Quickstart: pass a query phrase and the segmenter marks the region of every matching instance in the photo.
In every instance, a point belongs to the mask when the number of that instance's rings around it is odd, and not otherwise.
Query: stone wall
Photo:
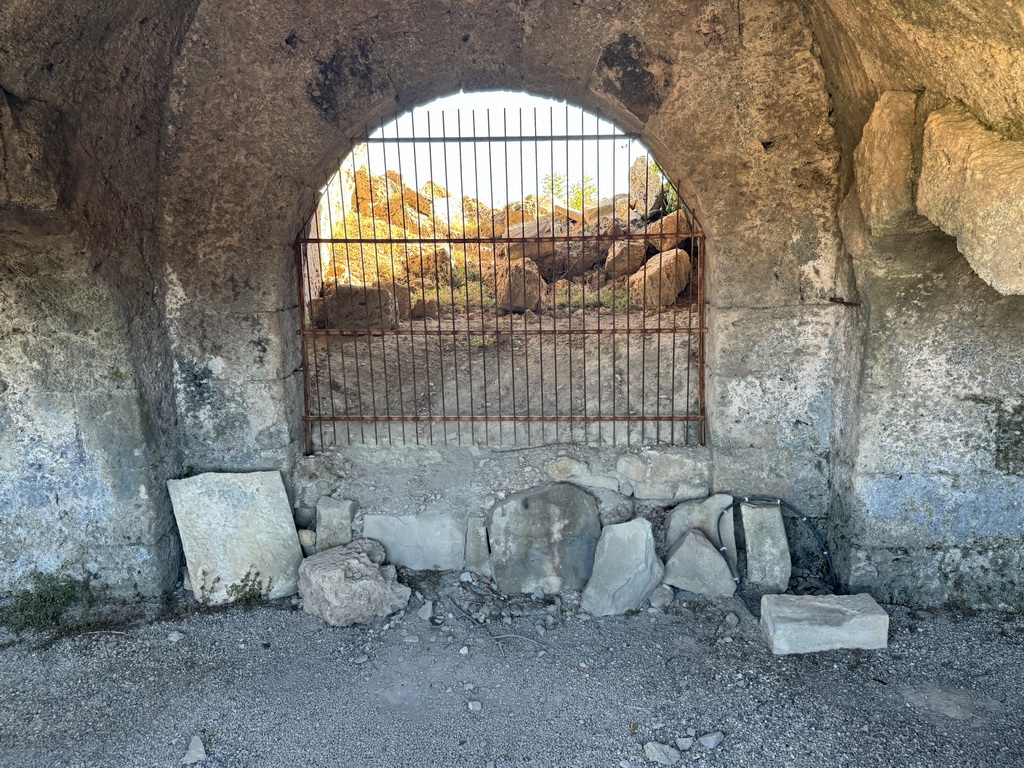
[[[5,312],[0,331],[0,422],[4,443],[0,481],[0,553],[8,589],[19,586],[32,568],[93,571],[123,591],[157,592],[174,577],[176,552],[163,483],[167,478],[208,470],[289,469],[301,452],[301,399],[292,241],[315,206],[316,195],[364,127],[458,89],[509,88],[567,99],[638,133],[699,213],[708,242],[710,490],[778,495],[826,521],[849,579],[884,596],[922,602],[1019,603],[1020,507],[1011,490],[1023,471],[1018,467],[1021,337],[1020,298],[998,296],[974,275],[949,238],[932,230],[875,243],[849,215],[841,238],[836,211],[855,183],[855,147],[881,93],[912,90],[936,110],[952,98],[977,121],[1010,139],[1024,139],[1024,20],[1010,4],[984,0],[975,9],[898,0],[782,0],[491,4],[394,1],[373,6],[290,0],[36,2],[13,0],[0,8],[0,289]]]

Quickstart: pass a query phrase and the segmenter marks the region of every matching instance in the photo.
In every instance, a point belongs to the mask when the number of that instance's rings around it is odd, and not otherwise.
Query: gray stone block
[[[389,562],[418,570],[460,570],[464,567],[466,531],[465,526],[452,515],[444,513],[426,513],[419,515],[398,516],[380,515],[366,515],[363,524],[364,536],[380,541],[384,546]]]
[[[726,597],[735,593],[735,582],[722,555],[700,530],[690,529],[676,544],[670,551],[665,566],[664,582],[681,589],[698,594],[714,597]]]
[[[596,501],[589,493],[569,483],[550,483],[513,494],[495,506],[488,518],[488,535],[491,551],[491,562],[497,584],[506,594],[531,593],[539,589],[548,594],[558,593],[565,589],[582,589],[591,577],[596,549],[601,530]]]
[[[759,502],[744,502],[741,506],[741,515],[746,544],[747,566],[746,579],[750,583],[768,592],[784,592],[788,588],[792,567],[788,541],[779,505]]]
[[[199,601],[210,605],[232,601],[231,588],[250,579],[257,580],[270,598],[285,597],[296,592],[302,553],[286,492],[279,471],[247,473],[208,473],[185,479],[167,481],[192,586]]]
[[[354,513],[358,507],[357,502],[349,500],[341,500],[326,496],[318,500],[316,507],[316,520],[317,542],[318,551],[322,552],[335,547],[349,544],[352,540],[351,525]]]
[[[486,518],[482,517],[470,517],[467,521],[465,548],[465,569],[476,574],[489,577],[493,575],[490,558],[490,552],[487,535]]]
[[[603,530],[597,547],[592,575],[582,594],[581,603],[583,609],[596,616],[615,615],[640,608],[647,597],[660,582],[665,568],[656,554],[650,522],[642,517],[628,522],[607,526]]]
[[[889,616],[867,593],[849,596],[815,596],[763,595],[761,603],[761,626],[773,653],[781,655],[786,654],[807,653],[838,649],[879,649],[887,647]]]
[[[735,570],[737,563],[737,556],[734,525],[734,510],[730,509],[723,517],[722,511],[735,500],[729,494],[716,494],[706,499],[685,501],[676,506],[670,513],[665,542],[670,547],[676,543],[691,529],[698,529],[718,548],[725,546],[727,557]],[[721,515],[721,541],[718,540],[718,520]]]

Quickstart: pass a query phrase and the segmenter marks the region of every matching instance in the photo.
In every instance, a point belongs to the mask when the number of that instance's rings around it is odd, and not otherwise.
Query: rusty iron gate
[[[303,361],[307,452],[335,444],[390,443],[533,445],[561,442],[596,444],[703,444],[705,440],[705,240],[697,218],[633,137],[577,109],[564,115],[456,114],[432,121],[400,120],[355,140],[356,148],[332,179],[296,245]]]

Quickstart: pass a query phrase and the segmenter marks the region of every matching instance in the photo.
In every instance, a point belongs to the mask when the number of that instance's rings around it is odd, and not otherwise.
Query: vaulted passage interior
[[[307,468],[302,338],[296,329],[314,330],[317,279],[295,269],[295,236],[306,235],[322,190],[368,127],[450,94],[508,88],[569,101],[641,139],[688,205],[706,243],[691,266],[706,279],[695,310],[707,330],[706,441],[671,439],[673,478],[685,469],[687,494],[775,495],[818,517],[846,586],[909,602],[1020,606],[1024,600],[1021,409],[1024,402],[1024,307],[1021,292],[1020,155],[1024,132],[1024,21],[1014,4],[991,0],[961,6],[888,0],[554,2],[493,5],[392,1],[373,6],[317,0],[108,0],[98,3],[9,0],[0,11],[0,591],[22,588],[36,569],[91,576],[125,594],[159,592],[177,579],[180,552],[165,481],[205,471],[281,470],[297,483],[296,463]],[[498,346],[527,350],[527,328],[576,319],[571,276],[564,310],[535,312],[539,324],[514,311],[462,340],[480,359]],[[385,454],[343,445],[336,456],[354,493],[377,496],[352,475],[365,457],[409,468],[405,494],[442,462],[436,427],[433,446]],[[469,475],[497,465],[486,444],[496,425],[459,426],[465,454],[452,463]],[[431,392],[417,367],[416,395],[429,404],[427,430],[435,408],[477,417],[479,407]],[[695,412],[678,375],[660,413]],[[440,299],[466,276],[435,286],[439,318],[416,319],[418,329],[452,320]],[[678,353],[693,332],[686,298],[671,311],[684,317],[672,348]],[[594,444],[565,457],[599,468],[611,460]],[[516,387],[516,419],[541,413],[532,383],[529,400]],[[557,428],[579,440],[575,396]],[[330,380],[335,407],[363,396]],[[493,471],[494,486],[526,483],[525,475]]]

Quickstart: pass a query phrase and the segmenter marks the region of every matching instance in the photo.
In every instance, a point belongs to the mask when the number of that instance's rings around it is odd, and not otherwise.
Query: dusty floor
[[[890,648],[882,652],[842,651],[795,657],[774,657],[739,601],[675,603],[666,610],[596,620],[524,600],[508,620],[479,624],[461,613],[449,587],[420,583],[423,594],[439,598],[444,622],[437,627],[416,614],[423,601],[414,597],[404,615],[371,627],[331,628],[289,604],[195,614],[61,640],[49,647],[36,647],[27,639],[0,651],[0,765],[22,768],[68,766],[177,766],[194,735],[201,735],[209,755],[203,766],[603,766],[647,766],[644,743],[721,731],[725,741],[713,750],[697,745],[682,755],[681,766],[1019,766],[1024,763],[1024,616],[913,611],[891,606]],[[730,612],[741,618],[736,629],[725,619]]]

